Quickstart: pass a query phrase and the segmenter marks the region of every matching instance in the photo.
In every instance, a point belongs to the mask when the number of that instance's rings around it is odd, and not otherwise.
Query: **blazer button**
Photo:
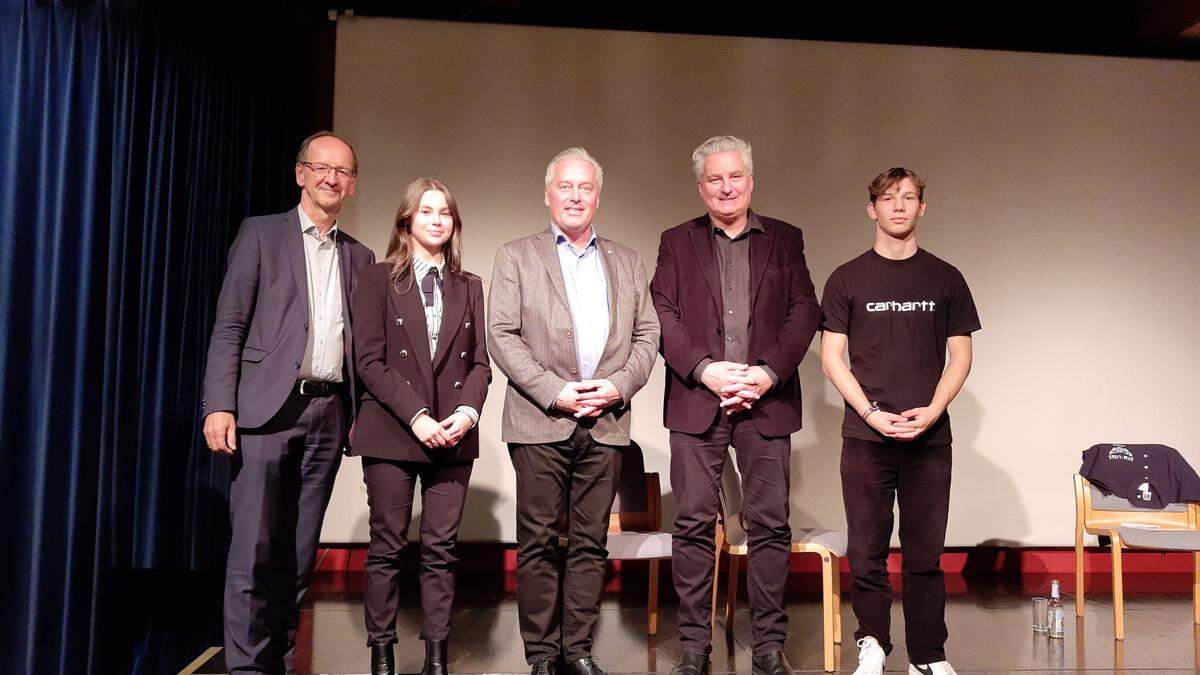
[[[411,382],[410,380],[406,380],[406,384],[411,386]]]
[[[452,386],[456,389],[461,389],[463,384],[459,381],[455,381]]]
[[[404,322],[404,318],[398,318],[396,319],[395,320],[395,325],[398,326],[403,326]]]
[[[573,336],[573,335],[572,331],[569,331],[569,330],[565,332],[565,336],[569,338]]]
[[[574,374],[578,373],[577,372],[576,368],[573,367],[569,369],[569,372],[574,375]]]
[[[460,358],[465,359],[467,358],[467,353],[466,351],[462,351],[460,354]]]
[[[466,321],[463,328],[470,329],[472,324],[470,321]]]
[[[400,357],[403,358],[407,358],[409,352],[405,349],[401,349],[399,353]]]
[[[297,370],[300,369],[301,364],[299,363],[301,362],[296,362],[295,361],[294,366]]]

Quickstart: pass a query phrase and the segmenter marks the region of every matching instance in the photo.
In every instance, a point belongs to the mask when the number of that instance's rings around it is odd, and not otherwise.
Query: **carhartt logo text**
[[[882,301],[878,302],[869,302],[865,305],[867,312],[880,312],[893,311],[897,312],[934,311],[936,304],[934,301]]]

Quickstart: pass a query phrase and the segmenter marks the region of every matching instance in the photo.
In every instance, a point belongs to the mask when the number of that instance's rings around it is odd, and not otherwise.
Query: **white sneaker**
[[[912,675],[958,675],[948,661],[940,661],[928,664],[909,664],[908,674]]]
[[[885,667],[886,654],[875,638],[870,636],[860,639],[856,643],[860,650],[858,658],[859,664],[853,675],[882,675]]]

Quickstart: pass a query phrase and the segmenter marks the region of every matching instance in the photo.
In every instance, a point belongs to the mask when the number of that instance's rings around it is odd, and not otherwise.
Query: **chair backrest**
[[[1164,529],[1197,529],[1200,509],[1196,504],[1169,504],[1161,509],[1139,507],[1116,495],[1105,495],[1077,472],[1073,477],[1075,494],[1077,529],[1090,530],[1110,530],[1125,524],[1133,523],[1157,526]]]
[[[747,537],[742,513],[743,497],[740,474],[733,456],[727,452],[721,480],[720,499],[722,523],[725,539],[730,545],[736,546],[745,543]]]
[[[617,482],[615,498],[611,510],[613,514],[638,512],[645,511],[648,499],[645,488],[645,474],[643,453],[639,445],[631,441],[630,445],[618,453],[616,461]]]
[[[636,442],[631,441],[630,445],[622,450],[618,455],[616,495],[610,513],[610,521],[609,532],[645,532],[661,530],[661,491],[658,473],[645,473],[643,451]]]

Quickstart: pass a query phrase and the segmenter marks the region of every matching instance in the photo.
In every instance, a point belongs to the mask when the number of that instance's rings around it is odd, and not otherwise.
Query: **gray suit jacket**
[[[252,428],[263,425],[278,412],[293,388],[306,347],[309,324],[309,305],[303,243],[298,212],[294,209],[287,212],[245,219],[230,249],[207,358],[202,409],[204,416],[216,411],[234,412],[239,427]],[[354,376],[349,296],[358,270],[374,262],[374,252],[340,230],[337,236],[344,314],[344,381],[348,384],[349,402],[357,401],[358,387]]]
[[[579,367],[573,331],[574,326],[553,233],[550,229],[509,242],[497,250],[488,301],[488,340],[491,357],[508,378],[502,422],[502,440],[511,443],[555,443],[568,439],[579,422],[572,415],[553,409],[553,403],[567,381],[579,381]],[[597,442],[610,445],[628,445],[630,438],[629,402],[647,380],[656,359],[659,342],[659,322],[648,292],[647,276],[642,261],[634,249],[601,237],[596,237],[608,284],[610,323],[608,339],[593,379],[609,379],[622,395],[623,401],[595,420],[590,433]]]

